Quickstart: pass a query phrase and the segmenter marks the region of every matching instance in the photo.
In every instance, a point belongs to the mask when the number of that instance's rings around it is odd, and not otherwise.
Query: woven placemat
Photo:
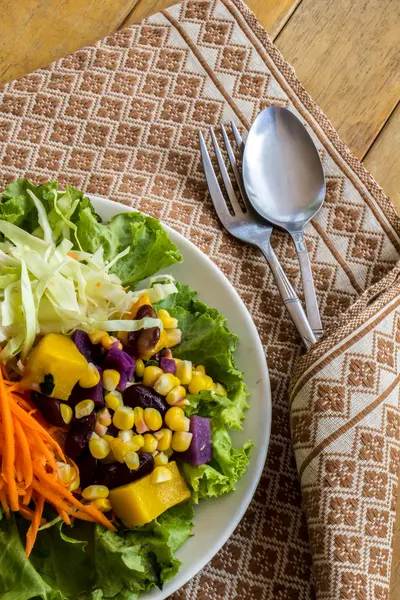
[[[158,217],[193,241],[221,268],[241,295],[255,321],[267,353],[273,392],[273,412],[270,448],[262,480],[248,512],[227,544],[205,569],[173,596],[175,600],[307,600],[312,597],[311,556],[289,428],[288,391],[290,376],[301,349],[297,336],[282,304],[265,261],[256,250],[238,243],[221,230],[207,193],[198,146],[198,129],[232,119],[242,128],[248,128],[259,111],[272,103],[290,108],[302,119],[317,145],[327,177],[326,205],[306,231],[324,325],[328,325],[357,299],[360,293],[390,270],[400,257],[400,224],[393,207],[368,172],[348,150],[319,108],[313,103],[257,21],[240,0],[188,1],[120,32],[32,74],[4,86],[0,99],[0,182],[2,186],[21,175],[40,181],[52,178],[132,206]],[[297,290],[301,289],[297,259],[289,236],[276,232],[272,235],[274,248]]]

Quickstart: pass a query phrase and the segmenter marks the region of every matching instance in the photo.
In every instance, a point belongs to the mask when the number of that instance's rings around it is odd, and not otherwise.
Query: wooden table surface
[[[246,0],[248,5],[258,17],[284,56],[294,67],[299,78],[307,90],[331,120],[341,137],[372,173],[400,211],[400,55],[399,50],[400,0],[283,0]],[[174,0],[28,0],[17,2],[13,0],[2,0],[0,7],[0,82],[5,82],[23,75],[49,63],[118,29],[173,4]],[[400,596],[400,498],[399,494],[391,591],[390,600],[398,600]]]

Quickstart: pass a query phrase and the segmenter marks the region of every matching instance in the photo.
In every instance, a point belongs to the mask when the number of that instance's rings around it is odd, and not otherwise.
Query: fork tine
[[[241,135],[234,121],[230,122],[233,134],[240,153],[240,157],[243,158],[244,151],[245,145]]]
[[[225,144],[234,175],[242,197],[244,203],[247,204],[248,200],[246,192],[244,186],[242,177],[237,165],[236,158],[234,153],[229,139],[224,126],[221,122],[221,128]],[[240,138],[239,131],[238,133]]]
[[[230,214],[223,195],[217,178],[215,174],[207,148],[201,131],[199,131],[200,148],[203,166],[209,190],[210,196],[217,214],[222,224],[223,224],[227,229],[232,218]]]
[[[217,159],[218,164],[227,193],[232,206],[232,208],[235,214],[240,214],[243,212],[238,201],[236,194],[231,182],[224,160],[217,140],[214,131],[212,127],[210,127],[210,130],[213,144]]]

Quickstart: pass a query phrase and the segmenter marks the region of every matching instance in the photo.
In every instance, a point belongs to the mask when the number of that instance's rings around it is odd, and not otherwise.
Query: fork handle
[[[268,262],[280,294],[287,310],[301,338],[304,345],[307,350],[316,342],[316,338],[312,330],[301,303],[293,287],[287,277],[277,257],[270,244],[267,247],[259,247]]]

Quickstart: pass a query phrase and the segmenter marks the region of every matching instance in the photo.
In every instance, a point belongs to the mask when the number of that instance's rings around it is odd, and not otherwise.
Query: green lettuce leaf
[[[121,213],[106,223],[102,223],[88,198],[80,191],[69,186],[63,191],[58,190],[58,181],[50,181],[37,187],[27,179],[18,179],[10,184],[2,193],[0,199],[0,219],[15,225],[39,238],[44,239],[44,230],[39,222],[37,206],[44,205],[54,244],[63,239],[69,239],[74,242],[75,249],[93,253],[102,245],[104,252],[104,260],[110,261],[127,248],[131,250],[117,262],[110,270],[121,278],[123,284],[132,286],[163,268],[182,261],[182,256],[157,219],[138,213]]]
[[[197,407],[201,416],[216,417],[221,418],[223,423],[228,427],[236,429],[242,429],[241,423],[245,415],[245,411],[248,407],[248,395],[243,379],[243,374],[236,368],[233,354],[236,348],[238,340],[237,336],[230,332],[227,326],[225,317],[218,311],[195,299],[196,292],[188,286],[177,283],[178,293],[172,294],[163,301],[157,304],[157,308],[166,308],[172,316],[178,319],[179,326],[182,331],[182,341],[173,351],[174,357],[189,360],[196,364],[203,364],[208,374],[217,382],[221,383],[227,388],[229,400],[219,397],[215,394],[207,393],[188,397],[192,408],[190,414],[196,414]]]
[[[80,593],[92,588],[93,572],[89,555],[84,550],[85,544],[67,536],[61,529],[60,524],[39,533],[30,561],[25,558],[25,537],[28,525],[26,521],[18,516],[11,515],[11,518],[2,518],[0,525],[0,551],[2,567],[0,571],[0,600],[29,600],[33,599],[54,600],[67,600],[71,598],[77,599]]]
[[[201,465],[196,467],[185,463],[181,464],[184,477],[193,490],[192,499],[196,503],[202,498],[209,498],[216,497],[234,490],[237,483],[247,468],[250,454],[253,443],[250,441],[246,442],[242,448],[233,448],[232,441],[228,432],[222,424],[212,420],[212,438],[213,458],[210,464]]]
[[[134,286],[140,281],[154,274],[159,270],[182,260],[182,256],[177,248],[171,241],[168,235],[157,220],[139,213],[123,213],[115,216],[108,223],[100,223],[89,207],[79,211],[79,216],[76,221],[78,239],[84,251],[93,252],[102,245],[104,252],[105,261],[110,261],[127,247],[132,248],[130,252],[116,263],[111,269],[122,281],[124,285]]]
[[[136,600],[141,592],[148,590],[155,586],[161,588],[164,583],[176,575],[181,563],[174,555],[176,551],[186,540],[191,535],[193,514],[192,504],[188,503],[172,508],[147,525],[120,533],[110,532],[101,527],[97,526],[95,531],[94,558],[97,573],[96,590],[93,594],[93,600],[107,599],[126,600]]]

